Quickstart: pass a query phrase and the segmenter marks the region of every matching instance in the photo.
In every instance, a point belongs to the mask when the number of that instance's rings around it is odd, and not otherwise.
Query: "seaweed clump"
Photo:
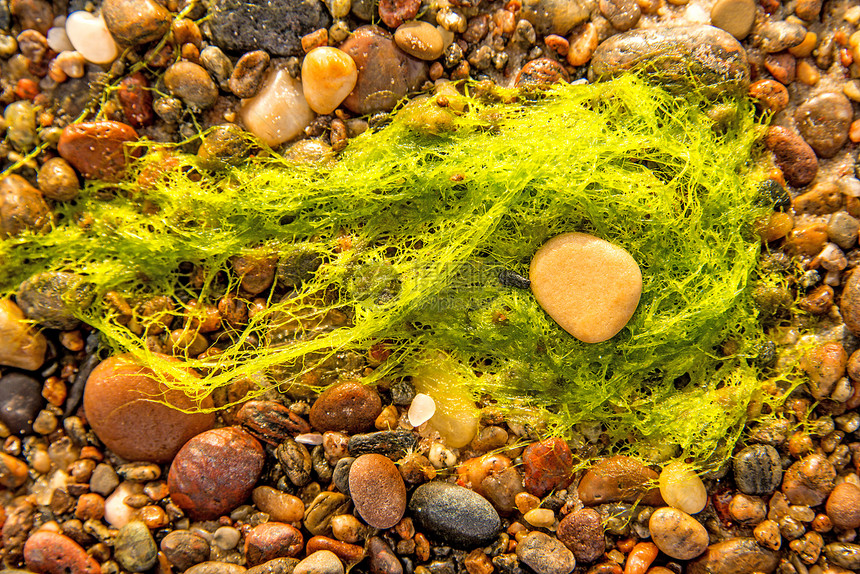
[[[244,324],[228,326],[209,352],[185,359],[204,376],[192,380],[164,364],[166,382],[196,395],[246,379],[287,391],[331,382],[314,376],[322,365],[353,354],[375,367],[357,371],[367,381],[407,377],[442,350],[476,373],[466,379],[476,395],[487,394],[512,412],[543,413],[557,430],[585,421],[600,422],[617,450],[641,454],[648,445],[667,445],[702,464],[724,461],[741,431],[747,408],[760,391],[752,361],[762,333],[749,289],[759,253],[753,222],[770,208],[758,205],[751,156],[758,132],[753,107],[745,100],[731,101],[733,120],[716,126],[695,95],[680,99],[629,75],[603,84],[555,87],[539,97],[508,104],[480,97],[429,98],[400,111],[387,128],[355,138],[336,161],[310,166],[260,152],[242,164],[208,172],[196,158],[172,149],[155,149],[137,162],[135,174],[119,184],[90,183],[76,203],[58,206],[59,218],[50,231],[3,240],[0,251],[6,274],[0,286],[8,294],[33,273],[46,270],[70,272],[86,277],[100,297],[77,313],[117,351],[132,351],[151,364],[160,360],[146,348],[146,339],[161,334],[163,319],[139,314],[140,302],[168,296],[167,312],[188,316],[230,292],[244,298],[233,257],[263,253],[281,263],[275,287],[264,292],[268,305]],[[526,276],[532,254],[550,237],[568,231],[588,232],[625,248],[641,264],[644,284],[640,305],[626,329],[608,342],[585,345],[567,334],[544,313],[529,291],[498,277]],[[117,310],[112,291],[130,303],[132,319]],[[195,330],[203,321],[189,321],[184,329]]]

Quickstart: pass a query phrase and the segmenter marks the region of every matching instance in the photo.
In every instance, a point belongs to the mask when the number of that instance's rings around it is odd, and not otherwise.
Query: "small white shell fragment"
[[[46,37],[48,46],[55,52],[59,53],[63,51],[72,51],[74,48],[71,43],[64,27],[56,26],[49,29]]]
[[[541,307],[567,332],[586,343],[596,343],[610,339],[624,328],[637,308],[642,290],[642,275],[638,264],[626,250],[595,236],[574,232],[553,237],[537,250],[531,262],[529,274],[532,291]]]
[[[304,97],[300,82],[291,77],[287,69],[282,67],[270,71],[256,96],[242,101],[240,116],[246,128],[269,146],[277,146],[298,136],[313,120],[315,116]]]
[[[323,435],[318,433],[303,433],[305,434],[300,434],[295,437],[296,442],[307,445],[317,446],[323,443]]]
[[[665,466],[659,477],[659,490],[665,502],[670,506],[691,515],[695,514],[703,510],[707,503],[707,493],[703,482],[690,466],[678,461],[674,461]]]
[[[86,60],[96,64],[109,64],[117,58],[118,48],[103,18],[84,11],[76,11],[69,15],[65,24],[65,30],[69,40],[76,51],[83,55]]]
[[[417,427],[429,420],[435,414],[436,406],[434,399],[428,395],[421,393],[415,395],[408,411],[408,418],[410,423],[413,427]]]

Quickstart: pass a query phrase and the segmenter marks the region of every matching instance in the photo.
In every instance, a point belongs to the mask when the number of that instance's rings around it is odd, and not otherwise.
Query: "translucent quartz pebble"
[[[415,395],[408,411],[408,418],[411,425],[415,427],[419,426],[431,418],[435,414],[436,408],[436,404],[431,396],[421,393]]]
[[[659,488],[664,501],[670,506],[691,515],[700,512],[707,505],[707,492],[702,480],[688,465],[682,462],[674,461],[665,466],[659,477]]]
[[[560,326],[576,338],[588,343],[596,343],[610,339],[624,327],[632,316],[638,304],[642,289],[642,277],[638,264],[625,249],[588,234],[572,232],[560,235],[551,239],[536,252],[531,263],[529,275],[532,290],[539,304]]]
[[[118,54],[118,48],[102,17],[94,15],[85,11],[76,11],[69,15],[65,24],[65,28],[68,39],[77,51],[87,60],[96,64],[108,64],[114,61]]]
[[[74,48],[71,43],[64,27],[51,27],[47,33],[47,42],[49,47],[55,52],[59,53],[63,51],[72,51]]]
[[[334,47],[319,47],[308,52],[303,61],[301,76],[304,96],[312,109],[321,114],[328,114],[334,111],[354,88],[358,78],[358,71],[354,60],[348,54]]]
[[[243,101],[240,114],[246,128],[269,146],[277,146],[298,136],[313,120],[315,116],[304,97],[300,83],[291,77],[286,68],[276,68],[269,73],[257,95]]]

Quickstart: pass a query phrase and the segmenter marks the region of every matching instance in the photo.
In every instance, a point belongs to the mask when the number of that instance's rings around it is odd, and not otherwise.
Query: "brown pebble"
[[[605,540],[600,513],[590,508],[584,508],[567,514],[559,523],[557,529],[557,535],[560,541],[566,545],[573,553],[577,561],[589,563],[595,561],[601,557],[605,551]]]
[[[711,12],[711,24],[728,32],[741,41],[751,32],[755,19],[757,6],[755,0],[718,0],[713,6]]]
[[[820,454],[812,454],[791,465],[784,475],[781,491],[792,504],[801,505],[816,506],[824,501],[833,489],[836,472],[833,466],[826,457]]]
[[[390,528],[399,522],[404,514],[406,506],[406,488],[399,471],[394,463],[388,458],[379,454],[364,454],[355,459],[349,471],[349,490],[358,514],[371,526],[382,529]]]
[[[750,85],[749,92],[750,97],[759,101],[769,110],[775,114],[783,110],[788,106],[789,100],[789,96],[788,91],[784,85],[776,81],[768,79],[763,79],[755,82]]]
[[[760,497],[739,493],[732,498],[728,510],[733,520],[743,525],[754,526],[764,521],[767,515],[767,508],[764,502]]]
[[[524,485],[527,491],[536,496],[542,497],[554,490],[566,488],[573,479],[573,457],[569,447],[565,441],[559,438],[553,438],[529,445],[522,454],[524,479]]]
[[[124,177],[126,168],[127,144],[138,140],[138,133],[129,125],[113,121],[94,121],[68,125],[63,131],[57,146],[59,154],[81,173],[85,178],[113,182],[118,181]]]
[[[438,59],[444,51],[444,43],[441,33],[430,23],[418,21],[404,23],[398,27],[394,35],[394,39],[398,47],[408,54],[419,59],[428,61]]]
[[[709,546],[704,554],[688,565],[687,574],[737,574],[743,572],[752,573],[756,572],[769,573],[775,570],[779,562],[779,557],[777,553],[759,546],[754,538],[730,538],[724,541]]]
[[[548,58],[539,58],[530,61],[525,64],[517,75],[514,82],[515,86],[545,87],[561,81],[568,82],[570,81],[569,75],[564,66],[555,60]]]
[[[328,431],[343,431],[351,434],[360,433],[374,427],[374,422],[383,409],[381,399],[374,388],[356,381],[348,381],[334,386],[323,392],[312,405],[309,415],[310,422],[313,427],[323,432]]]
[[[795,81],[796,73],[796,60],[793,55],[787,52],[778,52],[780,53],[767,54],[764,63],[765,67],[771,74],[775,80],[785,85],[788,85]]]
[[[798,134],[780,126],[772,126],[768,130],[764,140],[765,146],[774,153],[777,165],[781,168],[787,180],[791,185],[799,187],[805,186],[813,180],[818,170],[818,161],[814,151]]]
[[[795,197],[792,201],[793,208],[797,214],[825,215],[837,212],[843,207],[843,196],[837,184],[833,182],[822,182],[813,186],[810,190]]]
[[[833,526],[846,530],[855,529],[860,527],[860,487],[852,483],[845,482],[836,486],[828,497],[826,504],[826,512]]]
[[[26,463],[6,453],[0,452],[0,486],[11,489],[17,488],[25,483],[28,477],[29,468]]]
[[[218,88],[206,70],[198,64],[185,61],[180,61],[171,65],[164,74],[164,84],[171,93],[193,108],[204,109],[211,107],[218,98]]]
[[[87,493],[80,496],[75,509],[75,517],[84,520],[100,520],[104,517],[105,509],[105,499],[97,493]]]
[[[355,564],[362,560],[365,556],[365,550],[363,546],[352,544],[322,536],[314,536],[308,540],[305,549],[306,553],[309,555],[319,550],[326,550],[330,551],[347,564]]]
[[[804,140],[814,149],[818,156],[825,158],[833,157],[842,147],[848,139],[848,133],[853,117],[853,110],[851,102],[842,93],[828,92],[811,97],[802,103],[795,111],[794,115],[795,123]]]
[[[405,22],[411,20],[416,16],[421,5],[421,0],[379,0],[378,5],[378,10],[380,18],[386,25],[393,29],[396,28]]]
[[[270,58],[268,53],[262,50],[256,50],[242,55],[237,62],[229,79],[228,84],[230,91],[239,98],[250,98],[256,95],[260,88],[264,77],[269,65]]]
[[[254,527],[245,535],[245,556],[249,565],[254,566],[281,557],[294,557],[301,553],[304,546],[304,542],[301,532],[291,525],[277,522],[268,522]]]
[[[601,13],[611,23],[613,27],[620,31],[625,31],[635,26],[641,16],[641,11],[640,7],[635,0],[600,0],[598,5]]]
[[[707,548],[709,541],[708,533],[704,526],[687,513],[671,507],[664,507],[654,511],[649,520],[649,529],[653,541],[664,554],[679,560],[690,560],[702,554]]]
[[[845,325],[856,335],[860,335],[860,273],[853,271],[843,283],[843,290],[839,306]]]
[[[795,6],[795,15],[803,20],[810,21],[817,19],[822,8],[823,0],[798,0]]]
[[[24,545],[23,556],[28,568],[32,571],[41,574],[101,574],[101,568],[94,558],[88,556],[86,552],[78,543],[64,535],[49,531],[43,530],[31,534]]]
[[[301,520],[305,512],[304,504],[301,499],[288,493],[282,492],[268,486],[259,486],[253,490],[252,497],[255,505],[263,512],[267,513],[273,521],[288,523],[297,522]]]
[[[25,231],[39,231],[45,228],[51,221],[51,212],[41,193],[22,177],[13,173],[0,179],[0,238],[16,236]]]
[[[71,165],[64,158],[56,157],[48,160],[40,168],[37,182],[40,190],[45,197],[59,201],[69,201],[75,199],[78,195],[80,188],[78,177]]]
[[[402,565],[385,540],[378,536],[373,536],[368,542],[368,551],[370,559],[370,569],[373,574],[402,574],[403,570]]]
[[[153,0],[104,0],[101,7],[101,12],[108,29],[115,40],[122,44],[133,46],[158,40],[169,30],[172,20],[172,14],[160,4]]]
[[[818,222],[794,227],[788,235],[786,242],[786,247],[790,253],[800,255],[814,256],[820,253],[828,239],[827,226],[823,223]]]
[[[140,71],[123,78],[116,93],[126,119],[133,127],[138,128],[147,126],[153,123],[154,116],[152,92],[148,89],[149,85],[145,76]]]
[[[658,474],[635,459],[623,456],[615,456],[602,460],[590,468],[579,483],[578,490],[581,501],[588,506],[620,501],[633,502],[640,500],[642,504],[661,507],[664,503],[658,487],[654,486],[659,479]]]
[[[811,380],[810,389],[812,394],[817,400],[829,396],[837,381],[845,374],[848,357],[842,345],[838,343],[832,342],[812,348],[803,355],[800,362],[801,367],[807,374]]]

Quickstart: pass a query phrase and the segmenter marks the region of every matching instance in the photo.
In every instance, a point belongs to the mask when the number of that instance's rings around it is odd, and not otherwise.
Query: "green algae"
[[[477,395],[489,395],[512,413],[541,414],[555,433],[581,422],[600,422],[616,450],[644,455],[650,447],[666,448],[703,466],[723,461],[740,435],[749,403],[760,400],[758,373],[751,363],[763,335],[750,292],[760,247],[753,223],[769,209],[756,204],[756,172],[750,159],[759,131],[750,102],[730,100],[734,118],[716,125],[695,95],[681,100],[628,75],[603,84],[555,87],[540,97],[501,104],[490,98],[464,97],[440,107],[433,99],[404,108],[387,128],[355,138],[335,163],[313,166],[291,163],[274,153],[259,153],[242,165],[208,173],[194,157],[152,146],[129,180],[115,185],[89,184],[76,202],[58,206],[59,218],[51,231],[0,242],[1,288],[9,294],[32,273],[45,270],[71,271],[88,277],[102,298],[79,314],[115,351],[130,351],[179,380],[172,383],[197,396],[246,378],[291,393],[330,383],[356,362],[348,357],[369,357],[374,370],[363,370],[361,360],[349,375],[384,382],[415,373],[435,350],[450,354],[474,374],[464,378]],[[585,344],[564,333],[539,307],[529,291],[505,285],[499,273],[527,274],[530,257],[548,238],[571,230],[590,233],[626,248],[642,267],[643,291],[639,307],[627,327],[607,343]],[[230,263],[234,255],[266,253],[293,261],[296,251],[313,254],[320,266],[295,278],[286,264],[274,289],[266,293],[268,307],[240,327],[228,327],[215,343],[220,353],[186,360],[204,376],[193,381],[148,351],[143,341],[156,333],[156,322],[138,313],[129,321],[103,295],[118,291],[133,307],[153,295],[169,295],[177,305],[176,316],[198,313],[182,300],[214,303],[226,292],[238,292],[239,280]],[[341,365],[327,377],[327,366]]]

